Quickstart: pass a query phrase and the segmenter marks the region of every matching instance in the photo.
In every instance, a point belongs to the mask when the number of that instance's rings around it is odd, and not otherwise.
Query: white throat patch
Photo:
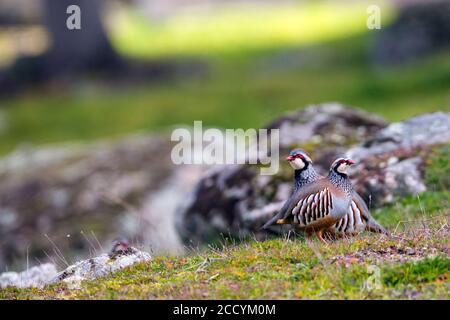
[[[337,167],[336,171],[337,169],[337,172],[344,174],[347,174],[348,165],[346,163],[342,163]]]
[[[298,158],[294,159],[295,160],[289,162],[292,167],[296,170],[300,170],[304,168],[305,167],[305,163],[299,158]]]

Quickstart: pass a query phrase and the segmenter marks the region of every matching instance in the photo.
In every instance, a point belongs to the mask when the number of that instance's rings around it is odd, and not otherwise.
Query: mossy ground
[[[23,289],[9,288],[0,290],[0,299],[389,299],[450,299],[450,247],[449,208],[450,190],[439,184],[434,191],[425,192],[419,197],[407,197],[392,205],[373,211],[373,216],[390,230],[392,236],[365,233],[357,237],[338,240],[326,246],[317,241],[307,244],[301,234],[270,238],[262,241],[250,238],[239,241],[224,239],[221,245],[204,250],[192,251],[181,257],[155,257],[152,261],[132,266],[105,278],[82,282],[80,289],[71,289],[65,284],[52,285],[42,289]],[[433,181],[447,150],[445,146],[432,153],[428,161],[426,176]]]
[[[309,246],[300,236],[290,239],[272,239],[264,241],[251,240],[237,245],[228,244],[221,249],[212,249],[199,253],[192,253],[184,257],[155,257],[150,263],[142,263],[123,270],[106,278],[83,282],[80,289],[69,289],[66,284],[53,285],[43,289],[0,289],[0,299],[297,299],[378,299],[391,298],[406,299],[449,298],[449,278],[450,261],[448,250],[448,230],[444,235],[441,229],[448,219],[441,217],[432,223],[427,223],[427,230],[397,233],[393,239],[375,235],[364,235],[357,238],[344,239],[326,246],[316,242]],[[367,257],[361,260],[354,257],[357,252],[363,252]],[[374,255],[366,255],[368,247]]]

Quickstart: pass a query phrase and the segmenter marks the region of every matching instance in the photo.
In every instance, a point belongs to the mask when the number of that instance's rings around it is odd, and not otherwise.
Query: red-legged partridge
[[[315,233],[320,240],[326,243],[322,236],[323,232],[331,227],[338,221],[346,215],[350,206],[353,193],[353,188],[347,173],[347,167],[354,164],[352,160],[343,158],[339,158],[333,162],[328,176],[320,178],[296,190],[277,215],[268,221],[262,228],[266,228],[274,224],[292,224],[298,229],[306,232],[309,240],[312,233]]]
[[[346,215],[332,226],[328,231],[329,232],[335,235],[341,235],[350,236],[358,234],[365,230],[377,233],[388,234],[387,230],[382,226],[372,217],[366,204],[360,195],[356,192],[354,192],[351,204]],[[295,170],[295,179],[294,191],[323,177],[315,172],[311,158],[301,149],[294,149],[286,159]]]

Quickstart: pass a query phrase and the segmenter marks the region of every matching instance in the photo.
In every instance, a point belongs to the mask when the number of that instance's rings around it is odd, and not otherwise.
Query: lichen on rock
[[[147,261],[151,259],[151,255],[149,253],[130,247],[128,251],[117,254],[103,254],[99,256],[78,262],[70,266],[61,272],[48,282],[49,285],[61,281],[67,283],[71,289],[75,289],[79,287],[81,281],[88,280],[92,280],[101,277],[103,277],[114,272],[137,263]]]
[[[47,263],[36,266],[20,273],[14,272],[7,272],[0,274],[0,288],[13,287],[23,288],[30,287],[34,287],[41,288],[47,285],[62,282],[66,283],[70,289],[75,289],[80,288],[81,281],[87,280],[91,280],[102,277],[134,264],[141,262],[149,261],[152,257],[149,253],[139,250],[133,247],[128,247],[127,250],[114,253],[102,254],[96,257],[80,261],[74,264],[69,266],[64,270],[58,273],[55,265]]]

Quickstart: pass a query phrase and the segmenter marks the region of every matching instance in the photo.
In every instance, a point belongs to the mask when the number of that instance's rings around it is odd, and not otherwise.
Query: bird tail
[[[367,222],[366,226],[366,230],[376,233],[380,233],[382,234],[389,235],[389,232],[374,219],[371,216],[370,218]]]
[[[260,228],[262,229],[266,229],[271,226],[277,224],[282,224],[284,223],[277,221],[282,219],[283,212],[281,211],[280,211]]]
[[[285,202],[283,206],[275,216],[274,216],[260,228],[262,229],[266,229],[271,226],[277,224],[275,225],[287,224],[290,222],[286,221],[286,214],[289,210],[289,209],[291,202],[290,200],[289,200]]]

